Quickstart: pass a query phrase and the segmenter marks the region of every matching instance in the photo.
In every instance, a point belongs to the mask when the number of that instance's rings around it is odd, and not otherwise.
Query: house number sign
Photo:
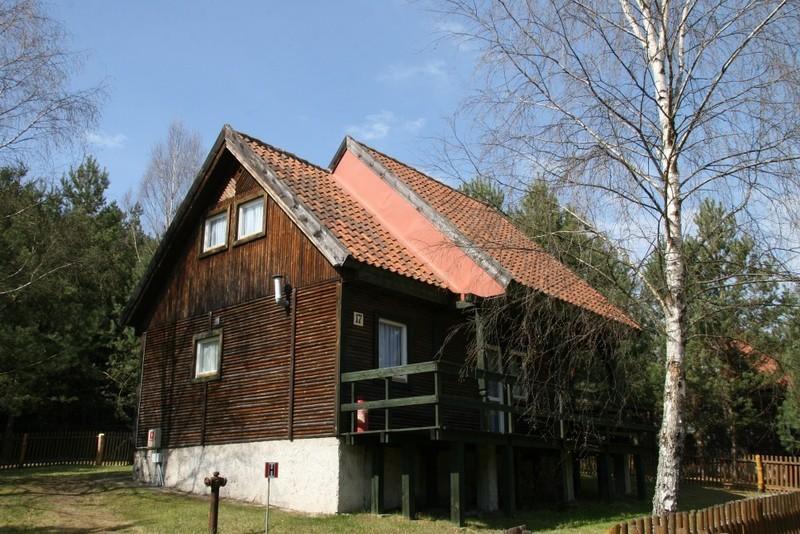
[[[356,326],[363,326],[364,324],[364,316],[362,312],[354,312],[353,317],[353,324]]]

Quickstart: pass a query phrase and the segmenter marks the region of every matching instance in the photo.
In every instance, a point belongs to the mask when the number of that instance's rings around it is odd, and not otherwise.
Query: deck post
[[[482,444],[478,446],[477,502],[478,508],[481,512],[496,512],[498,509],[498,475],[497,452],[496,448],[494,444]]]
[[[639,454],[635,454],[633,459],[634,461],[634,467],[636,482],[636,495],[638,499],[643,500],[646,498],[646,488],[644,466],[642,456]]]
[[[402,513],[405,518],[410,519],[415,519],[416,515],[415,478],[415,472],[416,448],[407,444],[403,449],[402,469],[401,476],[402,502]]]
[[[623,454],[612,454],[613,474],[614,484],[613,493],[617,496],[624,496],[626,493],[626,487],[625,476],[628,470],[624,467],[627,460],[627,455]]]
[[[573,454],[566,450],[562,449],[560,453],[561,488],[562,492],[561,497],[564,503],[571,503],[575,501],[575,493],[573,468],[574,464],[573,459]]]
[[[371,513],[376,514],[382,514],[384,510],[384,493],[383,489],[384,471],[384,455],[383,447],[379,445],[373,448],[372,453],[371,493]]]
[[[515,512],[516,500],[516,484],[515,477],[514,454],[513,446],[509,444],[501,446],[502,450],[502,465],[503,475],[502,479],[503,495],[503,512],[508,517],[513,517]]]
[[[451,521],[460,527],[464,525],[465,483],[464,476],[464,441],[457,441],[452,443],[450,474],[450,513]]]
[[[603,451],[597,454],[597,474],[598,492],[601,499],[611,499],[613,496],[611,482],[609,460],[609,455]]]
[[[580,497],[581,493],[581,460],[577,455],[573,454],[571,459],[572,463],[573,490],[573,494],[576,499]]]

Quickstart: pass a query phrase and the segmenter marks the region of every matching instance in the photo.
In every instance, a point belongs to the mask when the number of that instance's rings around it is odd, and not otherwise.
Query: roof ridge
[[[394,161],[395,162],[408,168],[414,171],[464,197],[500,213],[502,215],[507,217],[506,213],[485,201],[471,196],[456,188],[438,179],[433,177],[414,166],[404,162],[386,153],[356,139],[353,140],[366,148]]]
[[[331,174],[330,170],[312,162],[294,153],[266,142],[258,138],[241,131],[235,130],[237,134],[260,144],[265,147],[290,157],[300,162],[313,167],[326,173],[327,174]]]

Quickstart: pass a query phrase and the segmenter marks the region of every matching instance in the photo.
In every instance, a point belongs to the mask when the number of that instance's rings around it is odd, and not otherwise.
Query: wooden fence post
[[[23,433],[22,437],[19,456],[18,463],[18,467],[21,468],[23,467],[26,459],[28,440],[28,433]]]
[[[757,477],[757,488],[759,492],[765,492],[764,471],[762,459],[760,454],[756,454],[755,458]]]
[[[105,434],[100,432],[97,436],[97,441],[96,456],[95,465],[100,467],[103,463],[104,452],[105,446]]]

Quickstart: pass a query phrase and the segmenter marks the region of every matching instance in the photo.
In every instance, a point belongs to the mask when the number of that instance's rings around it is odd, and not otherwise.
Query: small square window
[[[253,200],[243,203],[238,206],[237,220],[238,224],[237,229],[237,240],[238,240],[264,233],[264,198],[260,197]]]
[[[215,376],[219,373],[220,356],[221,348],[221,335],[219,334],[196,339],[195,344],[195,377],[199,378]]]
[[[406,325],[380,318],[378,328],[378,352],[379,368],[384,368],[402,366],[407,364],[407,330]],[[407,376],[398,376],[393,378],[398,381],[407,381]]]
[[[227,211],[209,217],[205,220],[203,244],[203,252],[214,250],[223,247],[227,244]]]

